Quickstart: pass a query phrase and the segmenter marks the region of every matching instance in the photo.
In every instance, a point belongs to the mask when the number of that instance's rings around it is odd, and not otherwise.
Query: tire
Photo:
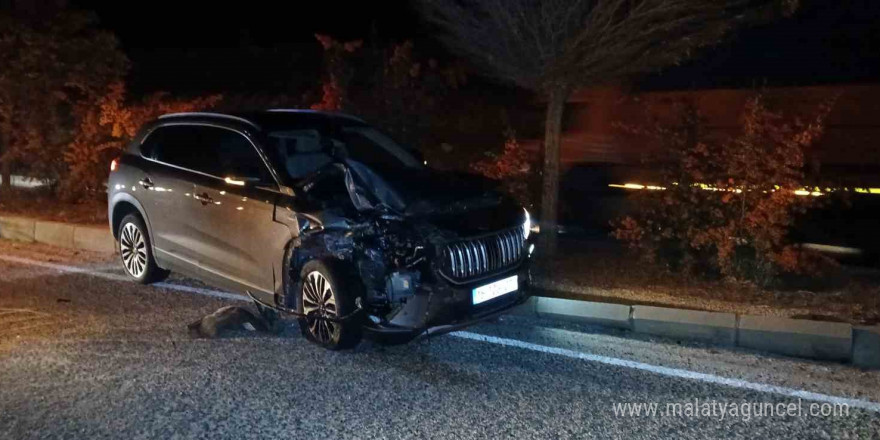
[[[124,270],[130,278],[141,284],[148,284],[164,280],[171,273],[158,267],[153,256],[151,240],[144,222],[138,214],[129,214],[123,218],[117,231],[119,251]]]
[[[297,297],[300,308],[304,313],[313,313],[325,316],[344,316],[356,310],[355,300],[360,292],[360,282],[356,277],[347,275],[342,271],[320,260],[306,262],[300,273],[300,280],[296,285],[299,290]],[[337,350],[353,348],[359,343],[362,337],[362,326],[357,316],[343,323],[339,323],[306,317],[299,319],[301,332],[308,340],[331,350]]]

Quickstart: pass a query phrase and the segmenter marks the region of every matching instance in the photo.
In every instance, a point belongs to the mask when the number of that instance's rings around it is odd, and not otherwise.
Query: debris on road
[[[270,326],[261,318],[246,308],[235,306],[225,306],[210,314],[188,325],[190,336],[198,338],[213,338],[217,337],[225,330],[244,330],[265,332],[269,332]]]

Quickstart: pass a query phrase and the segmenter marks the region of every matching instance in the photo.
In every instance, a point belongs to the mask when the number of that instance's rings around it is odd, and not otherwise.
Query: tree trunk
[[[564,107],[568,97],[568,91],[562,87],[549,91],[545,127],[542,192],[540,226],[540,251],[546,255],[555,255],[557,246],[557,228],[560,156],[562,120]]]
[[[11,188],[11,168],[7,162],[2,162],[0,165],[0,177],[2,177],[2,187],[0,187],[0,192],[8,192]]]
[[[2,184],[0,184],[0,192],[8,192],[11,188],[11,167],[8,162],[3,160],[3,157],[7,147],[4,142],[4,137],[1,131],[0,133],[0,179],[2,179]]]

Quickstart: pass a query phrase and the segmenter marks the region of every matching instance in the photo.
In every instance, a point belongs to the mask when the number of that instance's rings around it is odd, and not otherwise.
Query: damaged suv
[[[418,153],[399,144],[358,118],[341,114],[299,110],[272,110],[245,114],[187,113],[166,115],[146,125],[118,159],[112,161],[108,193],[109,218],[126,273],[140,283],[157,282],[174,270],[220,288],[247,292],[266,319],[293,314],[307,339],[332,349],[354,347],[365,334],[389,342],[405,342],[417,337],[451,331],[500,314],[527,299],[531,253],[529,213],[521,206],[495,190],[495,182],[475,176],[440,172],[427,168]]]

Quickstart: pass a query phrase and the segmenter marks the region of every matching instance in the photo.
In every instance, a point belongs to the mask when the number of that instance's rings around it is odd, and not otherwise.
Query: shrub
[[[343,43],[325,35],[316,34],[315,36],[324,50],[324,62],[321,89],[321,101],[311,105],[311,110],[336,111],[349,110],[351,106],[348,96],[349,84],[354,74],[354,68],[350,62],[351,55],[360,49],[363,41],[359,40]]]
[[[508,129],[506,135],[507,140],[501,153],[496,155],[488,154],[488,158],[471,164],[471,170],[487,177],[500,181],[505,191],[514,196],[523,206],[532,207],[535,199],[534,189],[536,188],[535,173],[537,159],[535,154],[525,150],[519,142],[513,129]]]
[[[830,110],[830,104],[823,105],[807,120],[786,117],[769,109],[759,94],[748,101],[741,117],[741,133],[727,137],[709,137],[705,128],[705,121],[694,106],[686,104],[681,108],[678,123],[673,126],[658,125],[629,130],[660,139],[663,157],[655,158],[655,166],[659,165],[662,179],[656,188],[636,193],[636,212],[615,222],[613,235],[654,261],[660,261],[672,267],[766,284],[783,272],[809,272],[822,260],[792,245],[788,237],[795,215],[813,206],[819,198],[804,194],[804,153],[823,132],[824,119]]]
[[[141,125],[165,113],[185,112],[209,108],[215,105],[223,98],[219,95],[189,99],[173,98],[163,92],[153,94],[138,102],[126,103],[126,92],[124,84],[118,82],[109,86],[106,93],[94,103],[79,105],[76,110],[80,123],[72,142],[68,144],[63,154],[63,160],[66,165],[66,171],[61,180],[60,191],[63,198],[69,201],[85,197],[103,197],[105,193],[104,186],[109,170],[109,164],[112,159],[120,154],[127,144],[136,134]]]
[[[31,176],[56,181],[64,172],[64,162],[61,158],[61,152],[70,140],[72,128],[79,124],[72,109],[99,96],[106,86],[124,75],[128,62],[118,46],[115,36],[98,28],[96,15],[77,11],[63,11],[39,17],[25,17],[0,9],[0,163],[4,173],[14,170]]]

